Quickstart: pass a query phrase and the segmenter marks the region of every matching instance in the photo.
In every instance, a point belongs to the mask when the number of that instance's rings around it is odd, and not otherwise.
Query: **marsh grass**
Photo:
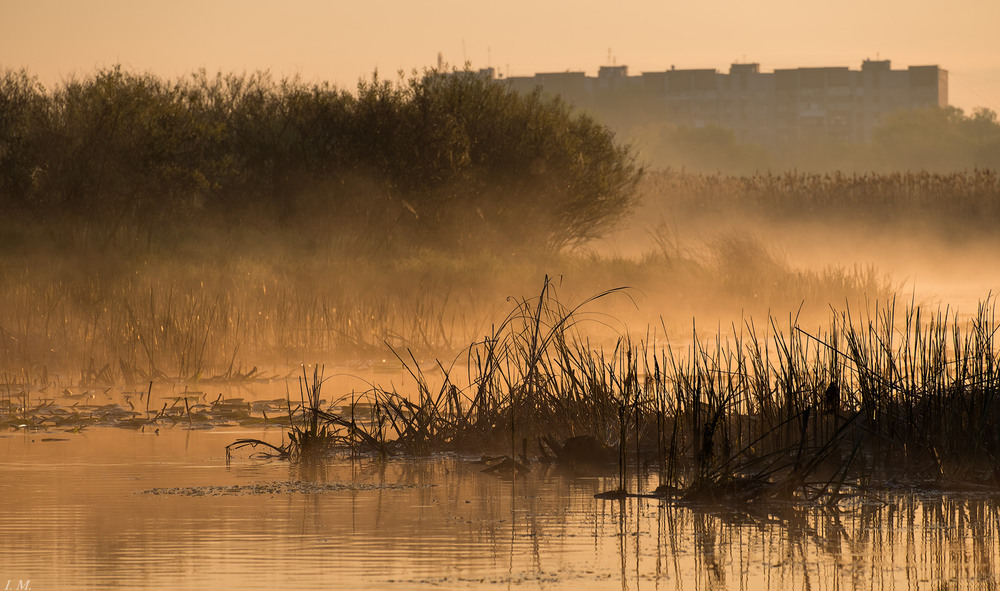
[[[572,308],[560,304],[548,279],[537,297],[514,301],[512,310],[490,335],[469,347],[461,363],[439,364],[436,379],[411,355],[398,357],[416,382],[416,393],[375,386],[366,395],[371,413],[362,418],[318,411],[318,384],[306,397],[301,425],[293,428],[292,448],[302,455],[315,437],[331,443],[324,450],[351,448],[352,453],[417,455],[442,451],[495,454],[525,466],[543,460],[572,465],[563,452],[586,437],[595,447],[618,451],[593,467],[611,474],[617,469],[620,487],[611,498],[643,492],[624,490],[632,471],[658,472],[661,486],[645,493],[694,502],[725,500],[751,504],[775,499],[833,503],[873,488],[994,489],[1000,482],[995,466],[1000,453],[996,327],[993,300],[989,297],[966,323],[948,309],[930,314],[912,302],[902,307],[894,299],[875,303],[862,313],[849,309],[834,313],[828,330],[805,330],[793,315],[784,329],[774,317],[762,328],[749,321],[733,328],[731,337],[703,339],[693,330],[690,346],[677,347],[650,334],[638,342],[623,333],[611,350],[592,346],[580,333],[581,324],[603,321],[586,313],[585,306],[601,298],[628,297],[627,289],[608,290]],[[455,375],[459,366],[469,372],[460,384]]]
[[[234,269],[181,269],[167,263],[152,270],[107,277],[99,275],[78,280],[68,276],[54,281],[49,272],[7,263],[8,279],[0,287],[0,371],[30,375],[38,388],[55,381],[61,386],[100,386],[144,384],[150,380],[176,380],[190,382],[245,382],[266,380],[275,373],[261,368],[295,366],[305,357],[333,358],[343,363],[386,355],[385,343],[438,354],[468,340],[464,333],[477,329],[473,311],[478,305],[475,294],[452,294],[446,286],[424,284],[411,290],[386,291],[383,279],[372,280],[368,286],[345,287],[327,279],[317,285],[316,278],[294,278],[233,260]],[[337,267],[312,270],[325,276],[356,278],[365,272],[361,265],[348,269]]]
[[[786,222],[815,220],[844,226],[843,222],[864,220],[884,229],[888,222],[916,223],[926,230],[946,236],[959,232],[992,235],[991,230],[1000,215],[1000,175],[995,169],[980,168],[947,174],[919,171],[872,174],[836,172],[821,174],[791,172],[744,175],[700,174],[668,169],[647,174],[642,187],[645,196],[637,214],[646,219],[656,219],[649,214],[657,209],[669,211],[683,219],[720,219],[730,215],[751,216],[765,220]]]

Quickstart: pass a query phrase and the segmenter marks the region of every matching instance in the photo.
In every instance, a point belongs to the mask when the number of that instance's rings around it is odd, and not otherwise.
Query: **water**
[[[224,446],[239,437],[256,437],[279,443],[281,430],[236,428],[204,430],[161,427],[158,432],[97,427],[79,432],[10,432],[0,440],[0,530],[4,539],[0,586],[37,590],[234,588],[249,589],[407,588],[692,589],[996,588],[1000,535],[1000,499],[992,496],[898,494],[844,503],[840,511],[780,506],[751,515],[728,507],[694,508],[634,497],[623,502],[594,499],[594,493],[617,487],[615,477],[581,477],[537,466],[528,476],[513,481],[482,473],[472,458],[446,455],[410,460],[335,459],[311,465],[238,457],[226,466]],[[656,484],[653,477],[641,481],[647,490]]]

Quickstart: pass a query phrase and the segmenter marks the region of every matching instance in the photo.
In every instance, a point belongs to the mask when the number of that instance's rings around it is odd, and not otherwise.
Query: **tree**
[[[96,225],[110,225],[98,232],[113,236],[123,224],[145,224],[149,232],[167,222],[251,222],[260,228],[364,236],[363,242],[379,249],[427,246],[450,250],[515,245],[558,249],[599,236],[633,206],[641,171],[630,148],[617,142],[611,130],[555,99],[519,94],[503,82],[469,71],[430,70],[392,83],[374,77],[359,84],[356,96],[322,84],[305,85],[297,78],[274,81],[268,73],[207,76],[203,71],[172,82],[114,67],[82,80],[71,80],[48,94],[25,73],[7,73],[0,83],[0,187],[7,202],[72,216]],[[39,184],[33,171],[42,171],[46,183]]]
[[[995,113],[986,109],[979,109],[970,117],[957,107],[902,111],[890,118],[883,127],[876,130],[873,147],[877,158],[884,168],[925,170],[935,172],[946,172],[978,167],[1000,167],[1000,128]]]
[[[595,238],[626,214],[636,199],[636,189],[642,171],[629,147],[619,144],[610,130],[584,114],[578,114],[558,98],[543,98],[540,93],[522,95],[506,84],[476,72],[432,70],[412,77],[394,90],[386,83],[362,85],[355,115],[373,146],[361,152],[373,160],[368,164],[383,172],[412,215],[405,216],[422,241],[465,248],[498,240],[559,248]]]

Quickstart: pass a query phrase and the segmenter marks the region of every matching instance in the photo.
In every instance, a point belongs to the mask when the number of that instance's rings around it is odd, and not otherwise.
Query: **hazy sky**
[[[174,78],[203,67],[212,72],[269,70],[277,76],[299,74],[307,80],[327,80],[351,89],[376,68],[384,75],[434,65],[439,51],[452,66],[468,61],[476,68],[492,65],[505,75],[528,75],[542,71],[582,70],[591,74],[611,60],[635,73],[678,68],[715,68],[725,72],[733,61],[759,62],[763,70],[802,66],[848,66],[856,70],[864,58],[891,59],[895,68],[936,63],[950,71],[950,103],[968,110],[978,105],[1000,110],[1000,0],[846,0],[819,2],[807,0],[691,0],[594,2],[590,0],[476,0],[364,0],[350,3],[313,0],[260,1],[24,0],[0,0],[0,68],[26,68],[47,85],[119,63],[128,68]]]

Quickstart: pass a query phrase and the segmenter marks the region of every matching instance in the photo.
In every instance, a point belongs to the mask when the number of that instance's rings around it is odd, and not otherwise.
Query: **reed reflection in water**
[[[536,465],[526,477],[508,481],[483,472],[473,458],[448,455],[382,462],[344,457],[309,464],[238,459],[226,468],[223,448],[234,436],[234,430],[197,431],[165,428],[159,434],[117,429],[85,430],[81,433],[9,433],[0,440],[0,529],[5,541],[1,576],[12,581],[31,580],[31,589],[174,588],[314,589],[374,587],[415,588],[666,589],[996,588],[1000,538],[1000,496],[983,493],[928,494],[887,492],[841,503],[838,509],[779,505],[754,508],[684,506],[651,499],[601,500],[592,495],[618,486],[617,476],[580,476]],[[653,490],[657,479],[643,475],[629,483],[630,490]],[[253,436],[280,439],[278,430],[255,430]]]

